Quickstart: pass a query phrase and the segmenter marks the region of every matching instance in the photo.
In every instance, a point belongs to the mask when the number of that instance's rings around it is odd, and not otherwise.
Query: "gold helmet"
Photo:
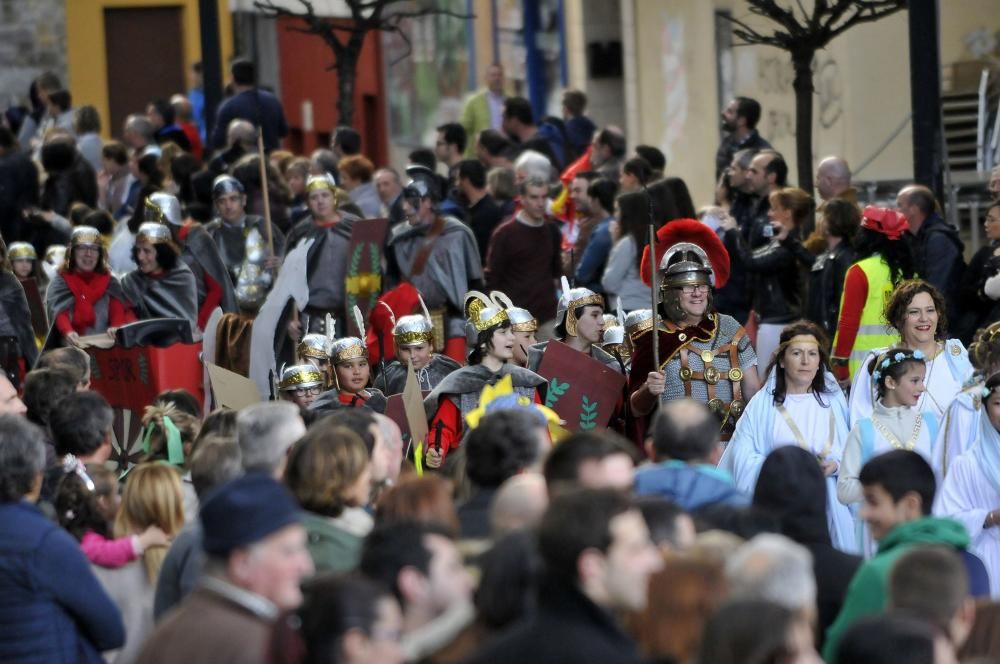
[[[433,345],[433,326],[431,322],[425,315],[419,314],[401,316],[396,322],[392,331],[394,342],[397,347],[403,347],[427,343]]]
[[[326,361],[330,361],[331,352],[330,354],[331,340],[322,334],[312,333],[304,336],[296,348],[296,355],[301,359],[313,359]]]
[[[34,248],[30,243],[24,242],[12,242],[8,249],[8,257],[11,261],[16,260],[37,260],[38,256]]]
[[[325,384],[325,380],[323,376],[316,367],[310,364],[301,364],[283,368],[281,375],[281,379],[278,386],[280,391],[292,391],[302,388],[317,387],[321,387]]]
[[[337,364],[361,357],[368,358],[368,353],[367,348],[362,340],[356,337],[345,337],[333,341],[330,346],[330,359],[333,364]]]

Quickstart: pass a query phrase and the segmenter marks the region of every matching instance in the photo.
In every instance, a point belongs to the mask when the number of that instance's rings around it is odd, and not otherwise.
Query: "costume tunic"
[[[983,409],[977,420],[978,437],[970,449],[956,458],[939,491],[934,510],[935,515],[953,518],[965,526],[972,540],[970,550],[982,560],[987,570],[990,581],[990,595],[995,598],[1000,596],[1000,527],[984,528],[987,516],[991,511],[1000,507],[1000,435],[989,420],[987,412]]]
[[[429,224],[401,223],[392,228],[387,247],[397,273],[393,275],[397,280],[410,282],[420,293],[433,316],[445,309],[444,337],[448,338],[465,337],[465,319],[458,313],[463,310],[465,294],[483,279],[482,265],[474,235],[469,227],[454,218],[439,217]]]
[[[739,490],[748,495],[753,495],[762,464],[770,452],[782,446],[800,446],[821,461],[833,461],[839,466],[848,434],[846,400],[831,373],[827,376],[827,391],[821,394],[822,404],[813,392],[802,394],[786,394],[783,407],[801,434],[800,441],[778,410],[773,397],[774,377],[772,372],[767,385],[751,398],[719,463],[720,469],[728,471],[733,477]],[[853,553],[857,551],[854,520],[848,508],[837,500],[837,472],[827,477],[827,520],[833,545],[842,551]]]
[[[462,367],[448,375],[424,400],[425,413],[429,420],[429,444],[440,445],[440,451],[443,459],[449,449],[458,447],[464,427],[465,416],[478,407],[481,393],[485,385],[492,385],[508,374],[512,376],[514,392],[539,402],[537,388],[546,382],[542,377],[527,369],[506,363],[496,372],[481,364]],[[439,422],[441,436],[437,435]]]
[[[916,407],[919,410],[933,412],[939,420],[943,418],[949,407],[973,373],[967,350],[958,339],[949,339],[939,353],[926,363],[925,385],[926,389]],[[850,390],[849,409],[852,427],[860,418],[869,417],[872,411],[873,393],[872,376],[868,369],[870,362],[889,348],[882,348],[869,353],[856,373]]]
[[[139,319],[160,318],[181,318],[190,321],[192,331],[197,329],[198,308],[197,303],[197,292],[194,275],[183,261],[178,261],[177,265],[171,270],[155,276],[144,274],[138,269],[126,274],[122,281],[122,287],[127,301],[134,309]]]
[[[431,360],[426,366],[415,372],[419,388],[423,392],[428,392],[432,390],[448,375],[462,366],[452,358],[438,354],[434,354]],[[383,372],[375,381],[376,385],[383,387],[386,395],[401,394],[406,384],[407,372],[406,366],[396,359],[387,366]]]
[[[57,330],[64,336],[74,331],[83,336],[106,332],[109,327],[118,327],[134,320],[134,316],[128,308],[120,282],[112,275],[93,272],[88,273],[60,270],[53,278],[46,292],[46,306],[49,319]]]

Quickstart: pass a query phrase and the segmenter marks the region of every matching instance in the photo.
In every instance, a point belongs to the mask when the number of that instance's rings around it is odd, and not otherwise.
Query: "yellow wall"
[[[645,142],[660,146],[669,156],[668,173],[685,178],[697,206],[712,200],[715,151],[719,142],[719,111],[724,100],[717,100],[713,19],[715,8],[730,7],[736,17],[758,27],[768,23],[750,14],[742,0],[670,0],[622,0],[635,3],[636,33],[622,38],[636,40],[639,111],[638,133],[630,138],[630,144]],[[911,111],[907,16],[905,10],[875,23],[859,24],[836,39],[818,57],[819,72],[814,78],[814,164],[828,154],[842,155],[856,168],[889,138]],[[765,111],[758,129],[788,159],[792,184],[797,180],[794,138],[794,98],[791,63],[787,52],[770,47],[738,46],[733,48],[733,93],[758,98]],[[970,57],[964,42],[966,35],[979,28],[997,29],[996,0],[948,0],[942,3],[940,24],[942,66]],[[908,178],[912,176],[912,133],[908,123],[858,176],[860,180]]]
[[[90,104],[96,107],[102,118],[109,118],[108,82],[103,13],[107,8],[118,8],[178,6],[182,8],[183,51],[185,56],[185,72],[189,71],[191,65],[201,59],[200,28],[198,9],[198,0],[67,0],[65,5],[66,19],[66,46],[69,83],[76,106]],[[232,53],[232,24],[228,0],[217,0],[220,26],[220,45],[224,72]],[[110,136],[110,129],[105,121],[103,128],[105,139]],[[154,53],[142,53],[136,57],[155,57]]]

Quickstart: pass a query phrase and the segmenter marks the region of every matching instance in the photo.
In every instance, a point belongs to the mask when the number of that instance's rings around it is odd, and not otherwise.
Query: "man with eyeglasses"
[[[706,225],[695,220],[676,220],[657,231],[656,256],[658,270],[660,326],[657,335],[659,367],[654,363],[653,334],[643,335],[636,340],[628,386],[633,413],[637,416],[652,415],[658,403],[688,397],[706,403],[720,421],[720,436],[724,441],[729,439],[746,404],[761,385],[756,369],[757,357],[743,327],[730,316],[712,310],[713,288],[722,288],[729,279],[730,265],[728,253],[718,236]],[[642,278],[648,284],[650,279],[649,252],[647,247],[642,258]]]

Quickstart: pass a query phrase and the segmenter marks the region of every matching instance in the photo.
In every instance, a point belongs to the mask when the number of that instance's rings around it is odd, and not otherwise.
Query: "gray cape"
[[[192,331],[197,329],[198,306],[197,301],[197,290],[194,275],[184,262],[179,260],[175,268],[157,278],[148,277],[137,269],[125,275],[122,280],[122,287],[126,299],[140,320],[155,318],[181,318],[190,321]]]
[[[429,422],[437,411],[440,399],[446,395],[458,395],[481,392],[485,385],[494,385],[503,377],[510,374],[514,388],[537,388],[546,383],[545,379],[532,371],[506,362],[496,374],[482,364],[465,366],[447,375],[424,400],[425,415]]]
[[[38,353],[33,329],[31,323],[31,316],[27,301],[22,286],[11,272],[0,272],[0,304],[2,308],[1,314],[7,317],[16,333],[20,353],[23,358],[28,369],[32,367],[37,359]]]

